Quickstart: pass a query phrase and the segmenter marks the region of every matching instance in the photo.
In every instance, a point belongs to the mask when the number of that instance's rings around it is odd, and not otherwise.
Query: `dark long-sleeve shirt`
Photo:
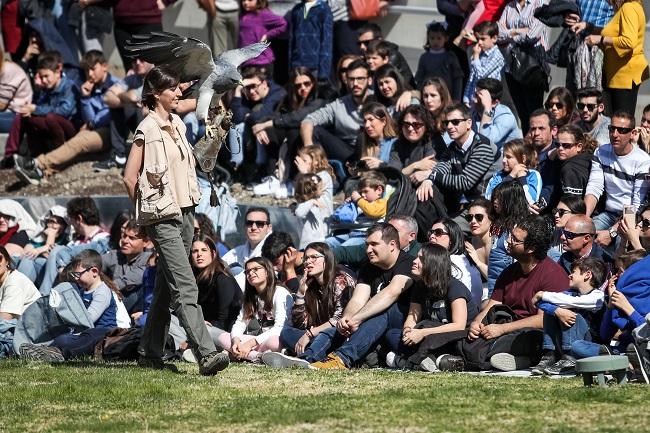
[[[231,110],[233,113],[233,123],[240,123],[244,122],[249,125],[253,125],[266,120],[272,117],[276,111],[279,105],[286,95],[285,89],[269,79],[267,82],[269,87],[269,91],[267,95],[262,101],[256,102],[249,101],[244,97],[234,97],[231,104]]]
[[[233,325],[241,308],[242,300],[242,292],[235,279],[222,273],[218,273],[210,282],[197,282],[199,290],[198,302],[203,312],[204,319],[209,322],[214,326],[225,331],[230,332]]]

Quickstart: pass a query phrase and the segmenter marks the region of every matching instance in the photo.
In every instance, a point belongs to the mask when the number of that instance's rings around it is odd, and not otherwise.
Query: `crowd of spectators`
[[[649,320],[647,252],[650,247],[650,106],[645,107],[637,127],[636,104],[639,86],[649,75],[644,49],[645,14],[638,0],[588,0],[575,3],[514,0],[496,5],[440,0],[437,6],[447,21],[430,23],[420,36],[425,48],[414,74],[396,44],[387,41],[377,23],[349,21],[346,7],[333,0],[303,1],[282,13],[264,0],[242,0],[241,5],[221,0],[199,3],[208,13],[213,53],[259,41],[272,42],[266,52],[241,67],[243,82],[220,102],[233,113],[233,125],[218,160],[221,168],[258,195],[294,198],[298,237],[274,230],[268,209],[254,205],[241,217],[246,241],[231,249],[214,233],[219,221],[198,217],[189,259],[199,288],[199,302],[213,344],[235,360],[285,367],[349,369],[363,365],[434,372],[495,369],[508,371],[531,367],[534,375],[573,372],[577,359],[601,354],[629,355],[633,378],[647,382],[650,356],[632,332]],[[161,29],[160,11],[170,2],[161,1],[137,10],[125,2],[85,0],[63,11],[31,11],[24,26],[2,28],[8,59],[0,65],[0,127],[10,133],[2,166],[14,166],[18,178],[35,185],[89,152],[103,157],[94,164],[95,170],[123,169],[129,152],[129,136],[149,111],[141,99],[143,80],[154,65],[121,55],[128,75],[119,81],[110,72],[100,45],[105,31],[91,18],[90,7],[113,13],[113,32],[118,43],[135,34]],[[102,228],[94,200],[81,196],[49,210],[37,223],[16,201],[0,200],[0,353],[56,362],[93,354],[117,328],[142,329],[153,297],[159,255],[132,215],[120,214],[108,232]],[[39,345],[20,317],[41,299],[71,286],[77,289],[90,326]],[[181,325],[171,319],[167,358],[197,362],[196,351]],[[195,115],[196,101],[188,96],[174,109],[185,125],[187,143],[194,144],[204,132]],[[550,63],[567,68],[566,84],[550,88]],[[550,42],[550,27],[564,27],[558,41]],[[187,93],[193,83],[181,83],[175,94]],[[336,207],[333,196],[341,190],[345,199]]]

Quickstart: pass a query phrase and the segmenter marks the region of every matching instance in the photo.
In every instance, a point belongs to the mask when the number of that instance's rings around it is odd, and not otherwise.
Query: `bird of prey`
[[[238,49],[226,51],[213,60],[211,49],[205,44],[197,39],[183,37],[169,32],[152,32],[147,35],[134,35],[126,44],[125,49],[130,57],[142,59],[157,66],[165,66],[178,74],[182,83],[197,80],[198,96],[196,115],[200,122],[207,123],[208,115],[213,97],[217,100],[225,93],[241,83],[242,77],[237,68],[246,61],[258,57],[270,44],[266,42],[260,42]]]

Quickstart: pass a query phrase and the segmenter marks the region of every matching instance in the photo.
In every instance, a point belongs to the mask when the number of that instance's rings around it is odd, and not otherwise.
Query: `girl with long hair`
[[[450,354],[454,352],[454,343],[467,336],[467,328],[479,311],[479,306],[472,298],[462,283],[452,276],[454,265],[446,248],[441,245],[428,244],[422,246],[412,265],[412,272],[416,280],[407,317],[404,323],[397,352],[388,353],[386,361],[388,366],[394,368],[417,369],[432,372],[439,371],[437,360],[442,354]],[[390,342],[399,330],[390,330],[387,337]]]
[[[371,102],[364,105],[361,111],[364,121],[363,128],[361,134],[361,142],[356,153],[346,163],[349,169],[360,160],[365,162],[365,166],[369,169],[375,169],[389,162],[391,151],[397,136],[397,125],[384,105],[377,102]]]
[[[389,64],[387,64],[378,68],[375,72],[373,77],[374,81],[374,93],[378,102],[384,105],[392,116],[397,116],[399,112],[396,107],[399,98],[407,90],[404,81],[397,68]],[[417,98],[411,98],[411,104],[418,104]]]
[[[569,124],[558,128],[556,143],[557,149],[557,157],[561,161],[560,178],[561,187],[564,194],[571,195],[576,195],[583,199],[589,178],[593,153],[598,146],[598,142],[585,133],[577,126],[573,124]]]
[[[243,361],[260,362],[260,355],[267,350],[277,351],[281,349],[279,336],[282,330],[288,325],[293,304],[293,298],[286,288],[277,282],[272,263],[267,259],[259,257],[249,259],[246,263],[244,271],[246,278],[242,307],[230,333],[222,333],[218,338],[220,346],[229,352],[233,359]]]
[[[488,260],[493,240],[491,233],[491,222],[489,214],[490,202],[484,198],[480,198],[469,204],[468,211],[464,216],[469,226],[470,238],[465,241],[466,254],[480,272],[483,283],[483,294],[482,299],[487,299]]]
[[[263,362],[269,366],[283,368],[294,366],[307,368],[309,363],[322,360],[327,354],[336,331],[336,324],[341,317],[355,283],[354,279],[346,272],[338,267],[333,253],[329,246],[322,242],[313,242],[305,248],[303,259],[304,271],[293,307],[291,325],[283,329],[280,335],[281,344],[297,357],[288,356],[280,353],[266,353],[262,355]]]
[[[564,87],[556,87],[550,91],[545,102],[544,106],[554,117],[558,128],[565,125],[572,123],[580,118],[575,110],[575,99],[570,91]]]
[[[435,77],[433,78],[429,78],[423,81],[420,88],[420,91],[424,108],[429,112],[432,118],[434,131],[441,135],[445,133],[445,128],[443,124],[443,112],[445,108],[453,103],[451,95],[446,83],[440,78]]]

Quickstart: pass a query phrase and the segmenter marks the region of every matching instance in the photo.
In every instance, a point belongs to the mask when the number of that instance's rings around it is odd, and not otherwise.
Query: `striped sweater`
[[[647,178],[650,171],[650,156],[642,150],[635,146],[629,154],[622,156],[616,155],[611,144],[606,144],[600,146],[594,153],[589,179],[585,193],[599,199],[603,193],[606,193],[606,211],[621,213],[624,205],[632,205],[639,206],[646,197],[650,183]]]

